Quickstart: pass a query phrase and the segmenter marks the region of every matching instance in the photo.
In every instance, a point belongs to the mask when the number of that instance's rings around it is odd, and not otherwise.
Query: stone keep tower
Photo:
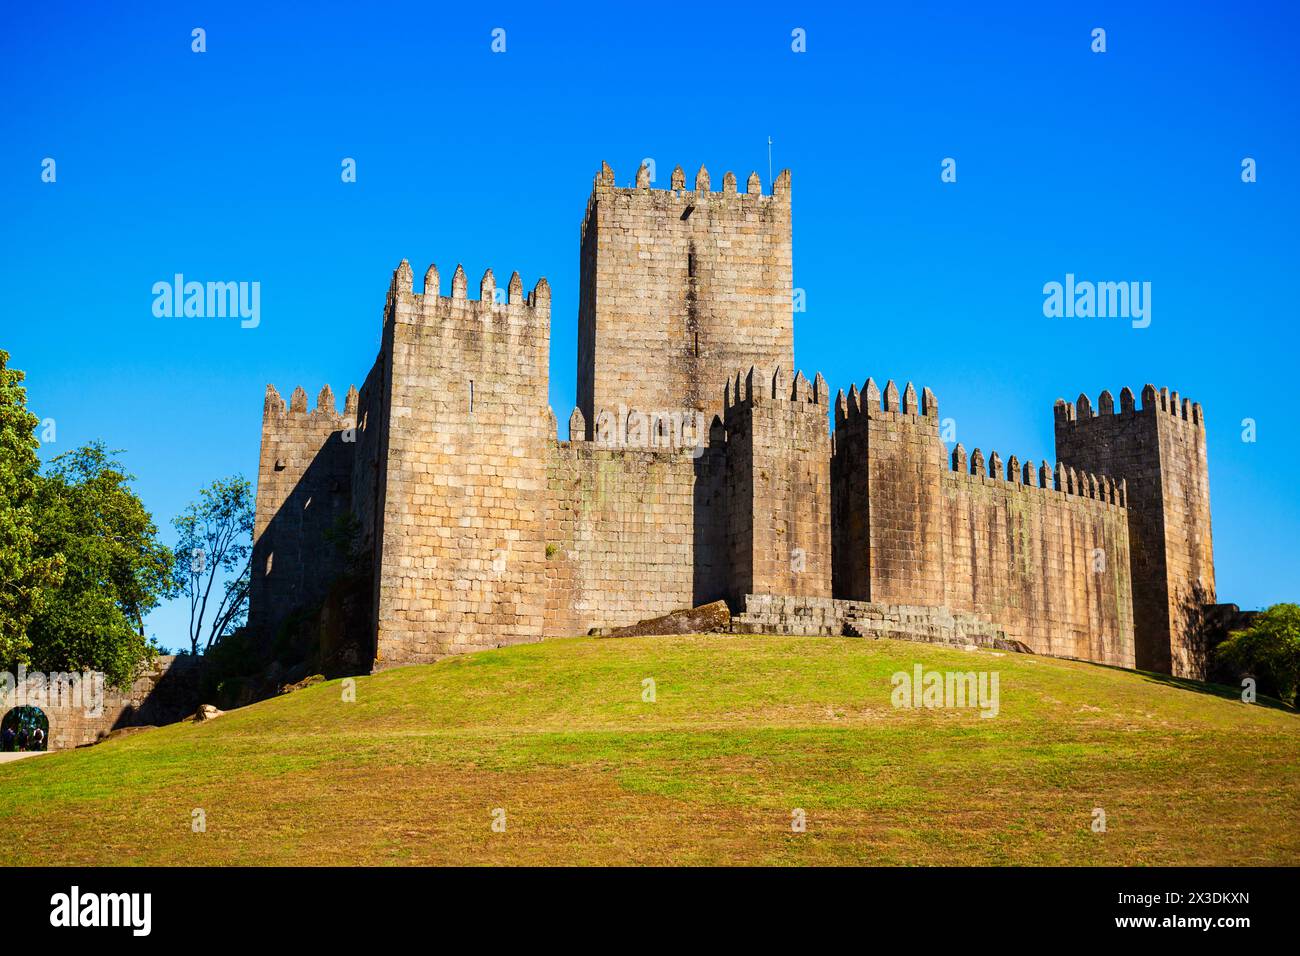
[[[1118,412],[1109,391],[1101,392],[1096,413],[1087,395],[1080,395],[1074,406],[1058,399],[1055,409],[1055,441],[1059,462],[1127,481],[1130,553],[1137,668],[1202,679],[1206,670],[1201,635],[1203,607],[1216,601],[1210,518],[1205,427],[1200,404],[1148,384],[1142,389],[1142,408],[1137,410],[1132,390],[1122,389]]]
[[[735,175],[726,172],[721,193],[712,191],[708,171],[701,167],[693,191],[686,191],[682,168],[673,170],[670,190],[652,190],[647,166],[638,169],[635,188],[616,188],[613,170],[606,163],[596,177],[581,231],[579,331],[577,378],[578,404],[590,429],[598,409],[628,408],[664,412],[691,409],[718,415],[729,373],[752,366],[769,376],[778,368],[793,370],[792,264],[790,171],[778,174],[771,195],[763,195],[758,174],[750,174],[745,192],[737,192]]]

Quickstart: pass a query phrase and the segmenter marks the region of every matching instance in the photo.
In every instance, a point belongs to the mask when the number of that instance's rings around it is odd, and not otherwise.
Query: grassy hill
[[[0,864],[672,864],[1292,864],[1300,862],[1300,715],[1152,675],[1039,657],[860,639],[693,636],[615,640],[574,639],[503,649],[357,679],[355,702],[343,702],[339,681],[321,684],[199,724],[181,724],[134,734],[90,748],[0,766]],[[917,664],[941,671],[999,671],[1000,713],[984,720],[975,711],[892,708],[890,674]],[[806,811],[807,832],[791,832],[793,809]],[[1094,807],[1105,810],[1107,832],[1091,832]],[[506,832],[491,830],[493,809],[506,810]],[[191,832],[194,809],[204,810],[207,832]],[[656,702],[642,702],[644,678],[655,680]]]

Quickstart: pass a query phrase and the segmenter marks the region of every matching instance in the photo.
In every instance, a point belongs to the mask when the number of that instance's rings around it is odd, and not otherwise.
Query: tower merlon
[[[1100,393],[1095,409],[1088,395],[1082,392],[1072,404],[1061,397],[1057,399],[1054,406],[1054,418],[1059,423],[1074,423],[1113,416],[1154,414],[1158,412],[1203,427],[1203,411],[1199,403],[1180,397],[1178,392],[1165,388],[1157,389],[1153,384],[1146,384],[1141,391],[1141,408],[1137,407],[1133,391],[1127,386],[1121,389],[1118,410],[1111,391],[1105,389]]]

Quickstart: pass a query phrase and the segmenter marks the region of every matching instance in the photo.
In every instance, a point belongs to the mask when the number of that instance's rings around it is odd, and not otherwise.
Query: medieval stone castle
[[[329,531],[350,513],[371,585],[365,626],[376,669],[469,650],[585,633],[720,599],[728,601],[737,631],[887,635],[980,642],[998,635],[1038,652],[1189,676],[1202,675],[1201,618],[1214,593],[1204,417],[1199,405],[1165,389],[1129,390],[1055,404],[1056,465],[944,447],[932,391],[866,381],[832,397],[824,379],[796,373],[793,354],[791,178],[784,170],[765,195],[755,173],[740,192],[731,172],[716,192],[703,168],[689,191],[679,166],[668,190],[654,189],[644,166],[633,187],[620,188],[607,164],[596,177],[582,224],[576,407],[561,441],[548,402],[551,293],[544,278],[527,295],[516,272],[501,295],[489,269],[474,300],[457,265],[446,297],[432,265],[418,294],[404,259],[389,284],[378,355],[360,390],[349,389],[341,416],[328,385],[310,411],[302,387],[285,403],[273,387],[267,389],[261,443],[249,625],[271,633],[295,610],[319,604],[346,564]]]

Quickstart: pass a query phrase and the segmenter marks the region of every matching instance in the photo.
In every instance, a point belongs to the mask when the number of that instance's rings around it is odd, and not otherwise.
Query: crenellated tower
[[[832,468],[835,521],[835,592],[838,597],[906,604],[942,604],[944,591],[942,555],[943,504],[940,491],[944,452],[938,433],[937,402],[928,387],[919,396],[909,381],[901,393],[892,379],[882,392],[870,377],[859,394],[855,384],[837,396],[835,441]]]
[[[548,404],[550,288],[543,277],[526,297],[517,272],[509,281],[503,303],[496,301],[495,277],[489,269],[481,279],[478,300],[468,298],[465,271],[458,265],[451,280],[451,296],[440,296],[438,269],[430,265],[421,294],[413,292],[411,267],[404,259],[393,275],[385,311],[382,355],[385,432],[381,446],[376,564],[376,666],[435,659],[448,653],[540,639],[545,601],[545,558],[541,516],[546,485],[546,454],[556,428]]]
[[[1204,419],[1201,406],[1164,388],[1145,385],[1140,409],[1130,388],[1122,389],[1118,409],[1110,392],[1102,391],[1095,411],[1087,395],[1081,395],[1073,405],[1059,398],[1055,406],[1055,436],[1058,459],[1065,464],[1126,481],[1137,667],[1185,677],[1203,678],[1206,664],[1201,631],[1205,606],[1216,602]]]
[[[713,191],[708,171],[701,167],[689,191],[680,165],[672,172],[670,190],[652,188],[647,166],[639,168],[634,188],[616,187],[613,170],[606,163],[595,179],[581,229],[581,272],[577,385],[578,404],[590,428],[599,409],[626,406],[670,414],[686,408],[717,415],[730,370],[753,366],[769,377],[777,368],[793,369],[792,264],[790,173],[782,170],[765,196],[757,173],[750,174],[745,191],[739,192],[733,173],[724,175],[721,191]]]
[[[726,597],[733,608],[741,609],[746,594],[788,595],[819,598],[831,596],[831,524],[830,447],[827,385],[819,373],[811,384],[800,371],[789,381],[780,369],[768,377],[752,367],[746,375],[735,374],[725,391],[725,527]]]

